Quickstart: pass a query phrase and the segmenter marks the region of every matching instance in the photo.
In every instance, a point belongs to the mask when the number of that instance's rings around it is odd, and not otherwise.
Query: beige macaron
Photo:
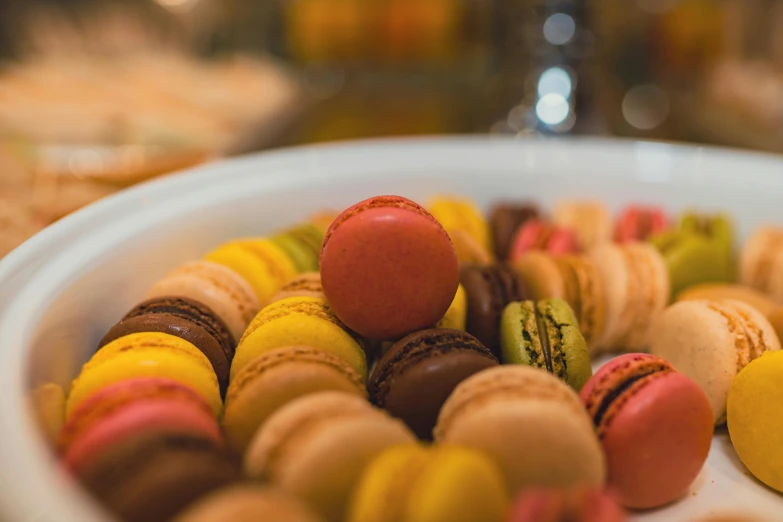
[[[606,477],[606,465],[604,455],[590,419],[578,395],[565,383],[544,370],[525,366],[508,365],[486,370],[472,376],[461,383],[443,405],[434,434],[437,443],[462,445],[482,450],[492,457],[504,473],[512,495],[530,487],[566,487],[577,484],[602,485]]]
[[[739,260],[739,279],[742,284],[766,293],[773,293],[773,286],[779,287],[780,292],[775,295],[776,300],[783,299],[783,277],[776,275],[782,265],[783,247],[783,228],[774,226],[763,225],[756,228],[746,242],[741,250]]]
[[[574,231],[583,249],[589,249],[612,240],[612,220],[611,215],[605,205],[599,201],[579,200],[569,200],[558,203],[554,211],[554,220],[556,224]]]
[[[768,351],[781,349],[781,344],[771,324],[763,314],[753,307],[742,302],[729,300],[719,301],[680,301],[667,308],[653,324],[654,334],[649,352],[668,361],[679,371],[694,380],[706,393],[710,401],[717,424],[723,424],[726,419],[726,406],[729,389],[735,377],[748,363]]]
[[[275,412],[256,434],[244,457],[244,472],[251,478],[265,480],[305,501],[328,521],[341,522],[344,518],[354,488],[367,464],[379,453],[390,446],[415,442],[416,438],[402,422],[373,407],[365,400],[353,394],[329,391],[311,394],[292,401]]]
[[[637,242],[632,242],[621,245],[607,243],[591,250],[588,255],[598,270],[603,285],[606,302],[606,320],[603,333],[596,341],[594,345],[598,351],[623,351],[634,352],[643,350],[648,346],[650,327],[655,317],[660,314],[668,303],[670,292],[670,281],[667,267],[660,253],[649,244]]]
[[[173,522],[257,522],[261,521],[278,522],[323,522],[322,518],[312,511],[306,504],[292,496],[281,491],[257,485],[245,484],[219,490],[199,500],[175,518]]]
[[[282,300],[291,297],[315,297],[325,299],[321,282],[320,273],[316,272],[305,272],[295,277],[285,284],[272,298],[270,303]]]
[[[350,393],[366,399],[367,393],[362,377],[340,357],[320,349],[302,346],[291,346],[277,349],[261,354],[244,367],[231,382],[226,395],[223,425],[229,443],[239,451],[244,451],[258,428],[279,408],[291,401],[307,394],[331,390]]]
[[[244,330],[260,309],[260,304],[254,290],[239,274],[228,268],[210,261],[199,260],[186,263],[176,268],[167,274],[152,287],[145,298],[176,296],[189,298],[207,305],[225,322],[236,342],[242,337]]]

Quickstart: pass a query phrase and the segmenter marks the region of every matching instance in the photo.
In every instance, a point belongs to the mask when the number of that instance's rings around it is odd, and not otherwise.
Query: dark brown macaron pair
[[[241,468],[239,459],[228,450],[205,438],[190,435],[161,432],[128,440],[109,449],[94,459],[80,472],[78,477],[86,488],[113,514],[124,522],[166,522],[186,507],[206,494],[240,480]]]
[[[491,209],[489,220],[492,235],[496,258],[500,261],[508,260],[509,251],[518,228],[528,220],[539,216],[538,208],[534,204],[518,203],[499,203]]]
[[[487,347],[496,357],[500,358],[500,322],[503,311],[508,303],[530,299],[523,280],[512,267],[504,263],[499,263],[490,266],[468,265],[461,266],[460,281],[467,295],[467,315],[466,330]]]
[[[223,397],[228,385],[231,362],[235,351],[236,343],[224,321],[207,306],[194,300],[174,296],[155,298],[145,301],[134,308],[104,336],[99,345],[99,349],[105,345],[121,337],[135,333],[150,332],[166,333],[182,338],[195,346],[209,359],[216,373]]]
[[[458,384],[471,375],[499,364],[497,359],[479,340],[467,333],[457,330],[436,328],[419,331],[408,335],[391,346],[380,359],[370,378],[368,386],[372,402],[405,422],[420,439],[428,440],[432,438],[432,432],[442,405]]]

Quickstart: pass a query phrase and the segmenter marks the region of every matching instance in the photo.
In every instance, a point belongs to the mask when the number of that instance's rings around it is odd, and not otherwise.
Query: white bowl
[[[421,201],[436,193],[466,194],[485,206],[497,199],[535,199],[545,206],[564,196],[601,198],[615,209],[630,202],[657,203],[673,211],[689,207],[732,212],[742,237],[759,221],[783,221],[778,215],[783,188],[783,162],[777,157],[707,148],[648,143],[595,140],[562,141],[473,138],[380,141],[283,150],[214,164],[137,187],[90,206],[49,228],[0,261],[0,471],[0,520],[82,522],[106,520],[105,515],[61,472],[44,444],[28,407],[29,390],[48,381],[66,387],[107,329],[138,301],[153,282],[176,264],[201,255],[225,239],[268,232],[296,222],[318,208],[341,208],[372,195],[395,192]],[[781,518],[783,498],[754,480],[738,460],[725,433],[716,435],[707,465],[688,495],[672,506],[633,516],[640,521],[689,520],[696,516],[732,511],[749,512],[775,521]]]

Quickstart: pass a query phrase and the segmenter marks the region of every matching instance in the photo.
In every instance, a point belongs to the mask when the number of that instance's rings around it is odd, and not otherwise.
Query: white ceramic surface
[[[672,210],[694,207],[729,211],[735,216],[741,236],[762,220],[783,223],[779,200],[783,197],[783,161],[776,157],[705,148],[661,144],[594,140],[556,141],[477,138],[378,141],[277,151],[215,164],[140,186],[91,206],[52,226],[0,261],[0,521],[97,522],[106,518],[56,467],[54,459],[44,447],[26,404],[30,388],[49,381],[66,386],[109,326],[139,300],[151,283],[174,265],[202,254],[227,238],[269,232],[294,222],[323,207],[340,208],[378,193],[396,193],[422,201],[434,193],[467,194],[484,206],[500,198],[537,200],[546,206],[561,197],[595,197],[615,208],[626,202],[659,203]],[[715,437],[708,464],[690,492],[680,503],[633,517],[644,522],[695,520],[704,515],[734,511],[756,513],[768,521],[783,520],[783,498],[752,479],[738,460],[725,433]]]

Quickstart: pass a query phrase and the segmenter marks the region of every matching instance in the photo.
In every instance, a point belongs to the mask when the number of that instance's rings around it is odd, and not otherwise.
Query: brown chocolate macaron
[[[97,456],[80,473],[79,478],[87,489],[111,512],[124,522],[164,522],[169,520],[184,508],[202,496],[239,480],[241,476],[240,461],[225,448],[219,447],[207,439],[191,435],[158,433],[144,437],[134,438],[111,448]]]
[[[113,326],[100,342],[99,349],[114,340],[127,335],[144,332],[160,332],[180,337],[197,347],[210,361],[215,371],[223,396],[228,385],[230,367],[236,344],[226,324],[207,306],[194,300],[180,297],[161,297],[148,300],[133,308],[122,321]]]
[[[496,258],[500,261],[507,260],[512,241],[519,226],[528,220],[539,215],[537,207],[533,204],[515,203],[499,203],[492,208],[489,221],[492,235]]]
[[[427,440],[432,438],[432,432],[442,405],[457,385],[471,375],[499,364],[497,358],[477,339],[466,332],[450,329],[427,329],[407,335],[388,349],[377,364],[370,378],[369,387],[372,402],[404,421],[419,438]]]
[[[461,268],[460,281],[467,294],[467,323],[466,330],[487,347],[496,357],[500,357],[500,338],[499,331],[501,315],[508,303],[529,299],[528,293],[522,279],[513,268],[503,263],[487,266],[465,265]]]

